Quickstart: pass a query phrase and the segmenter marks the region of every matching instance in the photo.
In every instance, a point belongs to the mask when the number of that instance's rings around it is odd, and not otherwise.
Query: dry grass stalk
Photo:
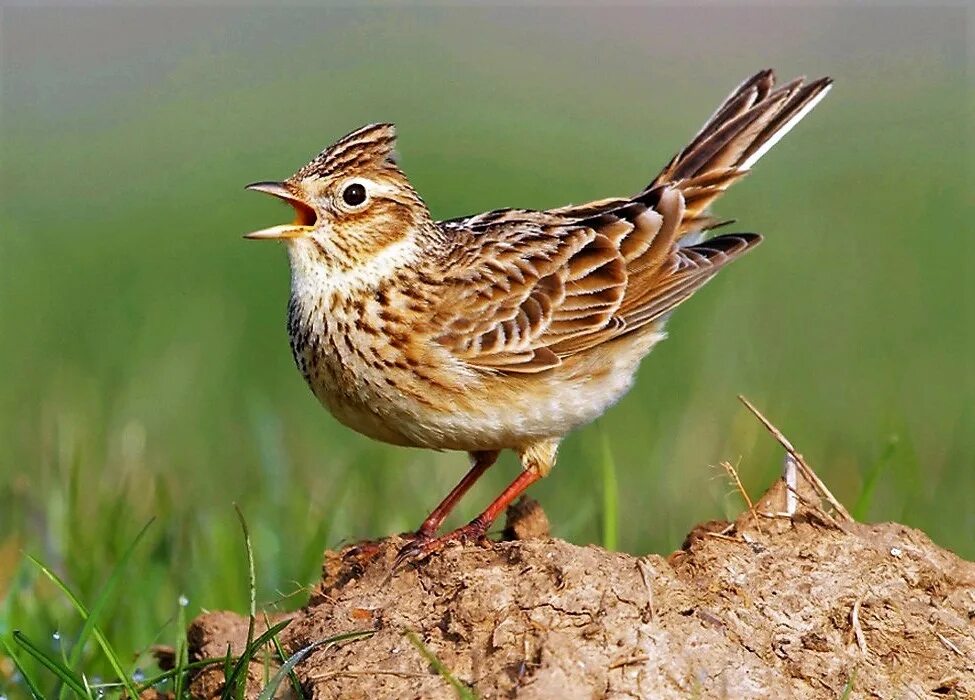
[[[739,395],[739,399],[791,456],[802,475],[829,504],[844,521],[852,522],[853,518],[845,508],[833,495],[822,481],[807,463],[804,458],[780,430],[749,401],[743,395]]]
[[[729,461],[721,461],[720,465],[732,480],[737,490],[744,500],[753,519],[756,527],[760,534],[764,535],[759,518],[754,506],[754,503],[743,486],[736,468]]]

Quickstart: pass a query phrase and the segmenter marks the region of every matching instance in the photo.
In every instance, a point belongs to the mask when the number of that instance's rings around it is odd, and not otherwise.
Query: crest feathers
[[[395,148],[396,138],[395,125],[388,123],[378,123],[364,126],[346,135],[324,150],[295,174],[294,179],[301,180],[312,177],[325,178],[339,172],[348,171],[370,166],[377,167],[390,166],[395,167]]]

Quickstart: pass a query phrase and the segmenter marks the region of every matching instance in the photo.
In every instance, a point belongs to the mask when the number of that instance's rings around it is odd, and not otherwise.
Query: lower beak
[[[247,185],[245,189],[269,194],[289,203],[295,211],[296,217],[292,223],[275,226],[251,232],[244,235],[246,239],[265,240],[283,240],[304,237],[314,230],[317,219],[317,215],[313,208],[297,197],[284,183],[274,182],[258,182]]]

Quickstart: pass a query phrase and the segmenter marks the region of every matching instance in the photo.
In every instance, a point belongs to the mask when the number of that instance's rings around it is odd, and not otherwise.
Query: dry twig
[[[939,632],[936,632],[936,635],[939,639],[945,646],[947,648],[955,653],[960,656],[964,657],[964,655],[956,645],[943,635]]]
[[[786,487],[786,507],[785,512],[791,517],[795,515],[798,505],[798,466],[791,454],[787,452],[785,456],[785,462],[783,472],[783,477]]]
[[[775,426],[750,402],[743,395],[739,395],[739,399],[756,417],[789,454],[793,459],[801,474],[833,508],[843,520],[853,521],[852,517],[842,504],[838,501],[806,462],[803,457],[779,429]]]
[[[859,618],[859,613],[862,602],[862,599],[858,599],[853,606],[851,614],[851,621],[854,633],[857,643],[862,655],[866,657],[868,653],[868,649],[865,637]]]
[[[624,667],[630,665],[647,662],[651,658],[647,655],[639,655],[617,661],[609,665],[607,670],[611,670]]]
[[[651,582],[653,578],[652,574],[648,570],[645,560],[639,559],[637,564],[643,582],[647,591],[648,599],[648,604],[650,615],[650,621],[653,622],[655,620],[656,616],[654,604],[654,597]]]

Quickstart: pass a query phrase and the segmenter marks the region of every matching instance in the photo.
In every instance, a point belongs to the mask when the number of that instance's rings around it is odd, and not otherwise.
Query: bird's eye
[[[366,188],[360,183],[353,183],[344,188],[342,195],[343,200],[347,205],[355,207],[361,205],[366,199]]]

